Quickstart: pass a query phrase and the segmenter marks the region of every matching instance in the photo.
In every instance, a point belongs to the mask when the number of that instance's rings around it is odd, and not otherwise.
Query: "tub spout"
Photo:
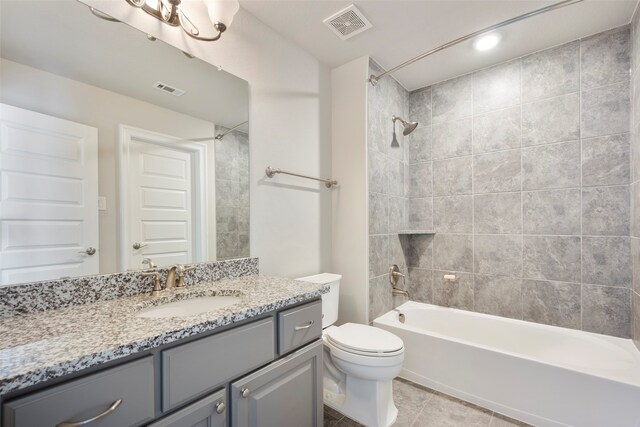
[[[394,287],[393,289],[392,287],[392,295],[395,296],[405,296],[409,299],[409,295],[408,291],[398,288]]]

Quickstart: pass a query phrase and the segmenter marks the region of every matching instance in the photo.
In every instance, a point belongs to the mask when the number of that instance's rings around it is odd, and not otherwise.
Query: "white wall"
[[[118,19],[157,37],[214,65],[220,65],[227,71],[248,81],[250,87],[251,239],[251,255],[259,257],[261,273],[294,277],[325,271],[330,267],[331,239],[331,191],[313,182],[291,177],[279,176],[271,180],[265,177],[264,170],[268,165],[312,175],[330,176],[331,163],[330,73],[316,59],[241,8],[229,29],[218,42],[197,42],[185,35],[181,29],[167,26],[121,0],[82,0]]]
[[[369,57],[361,57],[333,70],[332,71],[332,163],[333,177],[339,181],[339,187],[333,192],[332,213],[333,226],[332,239],[332,265],[336,272],[342,274],[340,297],[339,322],[368,323],[369,287],[368,274],[368,230],[367,151],[367,77],[369,66]]]

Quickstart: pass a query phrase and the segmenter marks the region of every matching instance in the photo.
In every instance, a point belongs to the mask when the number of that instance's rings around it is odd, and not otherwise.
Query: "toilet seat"
[[[380,358],[397,356],[404,353],[404,345],[402,340],[395,335],[387,331],[377,328],[371,326],[351,323],[347,323],[339,327],[331,327],[326,329],[324,335],[328,344],[332,347],[351,354],[363,356]]]

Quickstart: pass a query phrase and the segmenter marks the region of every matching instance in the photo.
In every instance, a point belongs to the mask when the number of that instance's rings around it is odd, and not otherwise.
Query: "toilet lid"
[[[371,353],[389,353],[396,352],[403,349],[403,341],[395,335],[385,330],[367,325],[347,323],[341,326],[332,328],[327,331],[327,340],[348,351],[351,350],[358,352]]]

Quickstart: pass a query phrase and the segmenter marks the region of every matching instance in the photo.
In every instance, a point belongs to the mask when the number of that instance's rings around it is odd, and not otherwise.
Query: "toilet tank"
[[[339,289],[340,281],[342,276],[338,274],[326,273],[309,276],[296,279],[296,280],[301,281],[329,285],[330,287],[330,291],[322,295],[322,325],[323,329],[335,323],[338,318],[339,294]]]

